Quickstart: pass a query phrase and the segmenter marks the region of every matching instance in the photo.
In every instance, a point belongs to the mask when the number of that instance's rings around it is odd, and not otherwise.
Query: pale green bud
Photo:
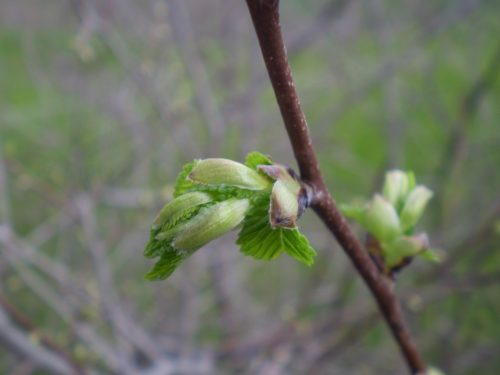
[[[399,263],[403,258],[408,257],[412,257],[426,250],[429,246],[429,241],[427,236],[425,233],[421,233],[421,234],[413,236],[402,236],[394,240],[392,243],[386,244],[383,247],[384,258],[386,264],[389,268]]]
[[[432,191],[427,188],[427,187],[419,185],[410,193],[404,205],[403,209],[401,213],[401,222],[402,230],[406,231],[410,229],[415,225],[422,215],[427,204],[433,195]]]
[[[271,182],[264,176],[242,164],[228,159],[218,158],[211,158],[198,161],[187,178],[196,183],[211,185],[224,185],[233,186],[245,189],[256,190],[263,190],[271,187]]]
[[[403,171],[399,170],[393,170],[386,173],[385,178],[383,189],[383,196],[391,203],[395,206],[405,198],[409,191],[410,187],[410,182],[407,173]]]
[[[386,199],[380,195],[376,194],[369,205],[364,216],[363,224],[368,231],[370,233],[381,242],[389,241],[401,233],[399,217],[393,205]]]
[[[273,187],[271,197],[271,202],[269,214],[270,223],[273,228],[278,227],[290,228],[291,229],[297,227],[297,222],[299,209],[298,198],[298,191],[294,192],[289,189],[286,184],[280,181],[276,181]]]
[[[269,213],[270,224],[273,228],[280,227],[292,229],[297,227],[297,220],[305,207],[300,207],[300,197],[303,189],[297,180],[286,167],[278,164],[266,165],[259,166],[259,169],[275,180],[271,195],[271,201]]]
[[[178,250],[190,252],[198,249],[209,242],[231,230],[241,224],[249,207],[249,201],[246,199],[236,200],[238,199],[230,199],[202,209],[199,214],[181,226],[179,233],[173,240],[173,247]]]
[[[152,227],[153,231],[159,229],[170,222],[175,222],[190,210],[198,206],[212,201],[212,198],[207,194],[200,192],[193,192],[184,194],[174,199],[165,205],[154,220]]]

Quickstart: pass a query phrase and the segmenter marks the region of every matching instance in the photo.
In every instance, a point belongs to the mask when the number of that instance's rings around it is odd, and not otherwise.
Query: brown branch
[[[400,306],[393,291],[393,285],[391,281],[380,273],[338,209],[327,188],[321,173],[313,146],[308,127],[293,80],[282,35],[279,17],[279,1],[273,0],[246,0],[256,32],[270,79],[275,93],[280,110],[299,168],[301,177],[305,183],[312,187],[314,193],[312,207],[335,237],[351,260],[373,294],[385,319],[391,330],[403,354],[411,373],[416,374],[425,374],[425,365],[408,329]]]

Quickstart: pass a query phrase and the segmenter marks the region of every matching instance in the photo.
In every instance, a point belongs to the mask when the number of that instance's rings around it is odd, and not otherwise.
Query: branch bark
[[[380,273],[340,212],[326,185],[320,169],[307,124],[294,83],[281,30],[279,15],[279,0],[246,0],[258,39],[265,63],[300,172],[302,180],[313,189],[314,195],[311,206],[338,241],[373,294],[377,302],[381,312],[400,348],[411,374],[424,374],[427,369],[406,325],[402,311],[394,292],[392,281]]]

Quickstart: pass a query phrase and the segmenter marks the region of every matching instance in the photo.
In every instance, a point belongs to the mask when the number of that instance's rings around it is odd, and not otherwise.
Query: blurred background
[[[407,368],[368,291],[341,250],[318,219],[308,211],[299,223],[320,255],[310,269],[286,257],[266,264],[239,254],[232,233],[204,247],[165,282],[149,283],[142,278],[152,264],[142,256],[150,225],[158,210],[171,198],[173,182],[182,165],[196,158],[219,156],[239,160],[254,149],[273,156],[273,160],[296,167],[244,1],[202,0],[0,0],[0,374],[404,374]],[[415,338],[428,363],[450,374],[500,374],[500,55],[500,1],[492,0],[395,1],[391,0],[282,0],[282,21],[293,71],[325,177],[337,202],[348,202],[369,197],[380,188],[384,172],[395,167],[414,170],[418,179],[436,193],[422,224],[435,247],[442,249],[443,261],[440,265],[416,261],[398,276],[397,291]]]

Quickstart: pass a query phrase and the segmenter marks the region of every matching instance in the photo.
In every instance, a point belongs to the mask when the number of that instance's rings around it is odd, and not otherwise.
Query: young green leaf
[[[191,189],[195,184],[187,178],[190,173],[194,167],[196,162],[194,161],[184,165],[182,170],[177,177],[176,182],[174,188],[174,192],[173,197],[177,197],[185,193]]]
[[[174,224],[188,212],[200,205],[210,202],[212,199],[210,195],[200,192],[190,192],[177,197],[165,205],[155,219],[152,226],[153,229],[159,229],[165,226],[171,227]]]
[[[231,186],[244,189],[253,190],[264,190],[269,188],[271,183],[268,179],[245,165],[228,159],[218,158],[211,158],[196,161],[195,165],[187,177],[190,181],[199,184],[218,186]]]
[[[312,265],[316,254],[315,250],[311,247],[306,237],[301,234],[297,229],[272,228],[269,222],[268,213],[270,201],[268,195],[264,195],[253,202],[253,207],[249,210],[243,223],[243,227],[238,236],[237,243],[244,254],[258,259],[269,260],[277,258],[283,252],[308,265]]]
[[[271,160],[265,155],[259,152],[255,151],[248,153],[245,159],[245,165],[254,170],[258,170],[258,166],[261,165],[271,165],[273,164]]]
[[[408,196],[401,213],[401,226],[404,232],[412,229],[415,225],[422,215],[428,202],[433,196],[433,192],[426,187],[421,185],[414,188]]]
[[[441,259],[437,252],[432,249],[427,249],[419,254],[419,256],[423,259],[437,263],[441,262]]]
[[[237,243],[241,245],[241,252],[259,259],[274,259],[283,252],[308,265],[312,265],[316,253],[307,240],[295,227],[295,222],[298,215],[298,195],[300,191],[300,185],[285,167],[274,165],[268,157],[257,152],[252,152],[247,156],[245,165],[228,159],[209,159],[197,160],[184,166],[177,178],[174,190],[174,199],[163,208],[157,216],[151,228],[149,241],[143,254],[149,258],[160,257],[152,270],[145,277],[150,280],[166,279],[187,258],[206,243],[243,224]],[[285,179],[279,174],[273,177],[266,169],[274,166],[285,174]],[[274,211],[276,220],[275,229],[270,224],[270,215]],[[283,222],[289,219],[290,225],[284,227]],[[272,196],[274,205],[270,204]]]
[[[231,199],[216,204],[201,210],[198,215],[184,224],[180,230],[178,236],[176,233],[173,242],[174,248],[191,252],[196,250],[216,238],[237,227],[244,220],[245,214],[249,207],[249,201],[246,199],[236,200],[238,199]]]
[[[191,255],[187,253],[178,252],[173,250],[163,252],[160,258],[154,266],[144,277],[148,280],[160,280],[168,278],[182,262]]]
[[[363,219],[362,224],[365,228],[381,242],[391,241],[393,239],[400,233],[400,221],[396,211],[391,203],[379,194],[376,194],[370,203]]]
[[[347,204],[341,203],[340,205],[340,209],[341,211],[347,218],[352,219],[362,224],[364,219],[366,209],[366,205],[356,204]]]

